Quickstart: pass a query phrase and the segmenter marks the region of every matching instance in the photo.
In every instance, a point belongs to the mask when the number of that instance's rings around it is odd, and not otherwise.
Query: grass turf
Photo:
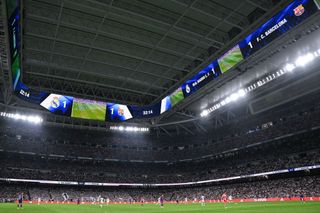
[[[313,202],[307,202],[303,204],[299,202],[277,202],[237,203],[230,203],[228,207],[224,208],[222,203],[217,203],[207,204],[203,207],[199,204],[166,204],[162,209],[158,205],[152,204],[141,206],[137,204],[131,205],[112,205],[100,207],[99,205],[79,205],[47,204],[48,205],[43,204],[39,205],[35,204],[25,204],[23,209],[17,209],[15,204],[0,204],[0,213],[15,213],[19,212],[28,213],[130,213],[187,213],[210,213],[214,212],[243,213],[270,213],[268,212],[277,213],[320,213],[320,202],[315,201]]]

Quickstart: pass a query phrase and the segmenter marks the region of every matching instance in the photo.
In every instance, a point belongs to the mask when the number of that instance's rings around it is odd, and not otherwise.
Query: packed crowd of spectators
[[[16,200],[17,194],[23,192],[25,200],[32,200],[37,201],[39,197],[43,201],[64,201],[62,194],[66,193],[68,196],[68,201],[75,201],[78,199],[89,202],[96,200],[100,196],[113,202],[127,202],[132,201],[139,202],[142,198],[149,202],[156,202],[161,195],[164,195],[165,201],[177,201],[184,202],[186,197],[188,201],[200,200],[201,196],[205,196],[205,200],[216,200],[220,199],[222,194],[225,193],[232,196],[233,199],[239,199],[252,198],[256,199],[263,198],[271,198],[278,197],[283,198],[298,197],[301,195],[308,197],[313,197],[320,196],[320,185],[318,184],[320,180],[320,176],[307,176],[305,177],[280,179],[241,183],[229,184],[225,185],[223,184],[207,187],[186,188],[174,189],[125,189],[99,188],[92,188],[63,186],[26,186],[8,185],[0,187],[0,200]]]
[[[164,183],[196,181],[250,174],[305,166],[320,165],[320,146],[319,142],[320,134],[320,130],[310,132],[306,132],[279,140],[271,141],[267,143],[217,156],[207,159],[193,161],[174,163],[143,163],[141,162],[129,163],[98,161],[89,160],[50,158],[43,156],[24,155],[12,153],[0,156],[0,160],[7,163],[0,165],[0,176],[7,178],[20,178],[71,181],[81,181],[135,183]]]

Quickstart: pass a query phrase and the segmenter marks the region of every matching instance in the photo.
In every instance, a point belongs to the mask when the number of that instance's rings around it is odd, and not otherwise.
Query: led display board
[[[71,114],[72,105],[73,101],[73,97],[69,96],[65,96],[56,94],[51,94],[43,100],[40,105],[48,110],[53,113],[57,114],[66,115],[70,116]]]
[[[72,107],[71,117],[87,119],[104,121],[106,116],[106,102],[103,102],[91,100],[77,98],[73,98],[73,102]]]
[[[110,121],[124,121],[132,118],[132,115],[127,106],[127,105],[118,104],[112,103],[108,103],[107,106],[107,116]]]

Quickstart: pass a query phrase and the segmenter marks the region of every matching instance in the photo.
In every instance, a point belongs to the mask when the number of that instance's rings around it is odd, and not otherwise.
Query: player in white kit
[[[106,200],[107,205],[109,205],[110,199],[108,197]]]
[[[98,200],[100,203],[100,204],[101,209],[104,203],[104,198],[100,196],[99,195]]]
[[[205,198],[202,194],[201,199],[201,206],[205,206]]]

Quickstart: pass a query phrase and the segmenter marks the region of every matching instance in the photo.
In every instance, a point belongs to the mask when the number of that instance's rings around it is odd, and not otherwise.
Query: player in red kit
[[[226,209],[227,205],[227,194],[225,193],[223,195],[222,193],[221,199],[223,203],[224,201],[224,206]]]

